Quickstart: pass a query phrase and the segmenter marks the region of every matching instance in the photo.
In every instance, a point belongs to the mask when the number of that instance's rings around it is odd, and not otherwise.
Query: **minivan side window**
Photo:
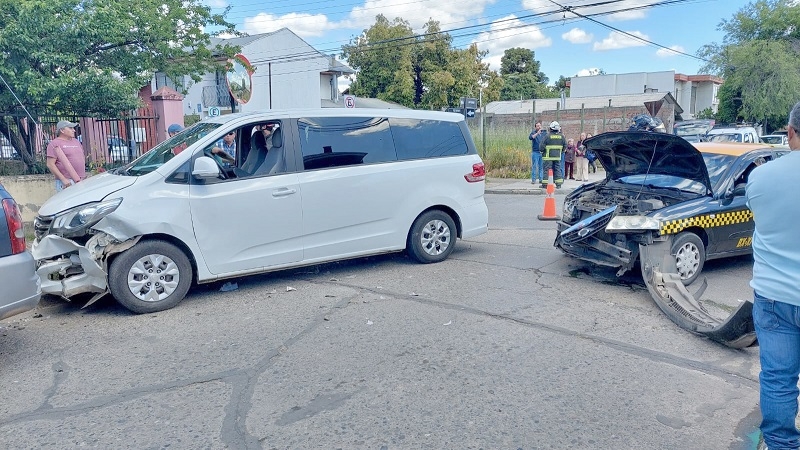
[[[398,159],[403,160],[462,155],[468,154],[469,150],[459,123],[442,121],[399,118],[390,118],[389,121],[391,125]]]
[[[310,170],[333,167],[397,161],[397,157],[388,119],[384,118],[362,117],[326,117],[322,118],[303,118],[298,120],[299,137],[305,170]]]

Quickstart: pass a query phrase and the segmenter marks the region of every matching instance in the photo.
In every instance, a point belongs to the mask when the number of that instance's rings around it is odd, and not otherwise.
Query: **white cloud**
[[[241,30],[251,35],[275,31],[285,27],[289,29],[301,37],[319,36],[323,35],[326,31],[338,28],[338,25],[328,20],[327,16],[320,14],[291,13],[280,16],[264,13],[260,13],[254,17],[244,18]]]
[[[588,68],[586,69],[582,69],[578,71],[578,72],[575,76],[579,77],[584,76],[592,76],[600,74],[601,69],[597,68]]]
[[[572,28],[571,30],[561,35],[562,39],[574,44],[585,44],[591,42],[593,38],[593,35],[579,28]]]
[[[552,40],[543,34],[537,26],[523,26],[523,22],[512,15],[500,19],[491,25],[490,30],[479,35],[474,41],[480,50],[487,50],[488,53],[484,60],[492,70],[499,71],[501,59],[505,50],[511,48],[519,47],[533,50],[537,48],[548,47],[552,45]]]
[[[679,55],[675,52],[685,52],[685,50],[682,46],[678,45],[674,45],[669,47],[669,49],[659,48],[656,52],[657,57],[670,57]],[[673,50],[675,51],[670,51],[670,49]]]
[[[646,17],[647,8],[639,9],[632,9],[635,8],[650,5],[654,3],[652,0],[624,0],[612,2],[606,2],[606,4],[595,6],[584,6],[591,4],[597,4],[597,0],[577,0],[569,2],[569,6],[576,12],[582,15],[587,15],[604,14],[602,19],[612,21],[621,21],[639,19]],[[559,8],[550,0],[523,0],[522,4],[524,8],[534,14],[541,14],[554,11],[558,11]],[[569,19],[578,17],[577,15],[569,13],[557,12],[556,15]]]
[[[628,35],[614,31],[612,31],[607,38],[604,39],[600,42],[595,42],[593,46],[593,50],[600,51],[620,49],[634,47],[645,46],[646,43],[638,39],[636,39]],[[638,31],[629,31],[628,33],[642,39],[649,40],[648,36]]]
[[[378,14],[382,14],[390,21],[399,18],[408,21],[414,31],[419,31],[429,19],[433,19],[439,22],[443,28],[452,28],[469,25],[470,20],[482,15],[487,4],[493,4],[497,0],[481,0],[459,1],[454,2],[435,0],[408,1],[386,0],[366,0],[362,6],[353,7],[348,18],[344,21],[343,25],[349,28],[366,29],[375,23],[375,18]]]

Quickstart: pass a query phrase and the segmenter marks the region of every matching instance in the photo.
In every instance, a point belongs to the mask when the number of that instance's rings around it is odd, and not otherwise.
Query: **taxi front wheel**
[[[684,285],[688,286],[697,279],[703,268],[706,256],[705,251],[705,247],[700,237],[693,233],[689,232],[682,232],[674,238],[671,248],[671,253],[675,260],[677,271]]]

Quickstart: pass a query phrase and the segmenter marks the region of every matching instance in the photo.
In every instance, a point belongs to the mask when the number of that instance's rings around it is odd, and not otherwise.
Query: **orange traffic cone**
[[[545,200],[543,214],[537,216],[539,220],[558,220],[558,217],[556,213],[556,206],[555,199],[553,195],[555,191],[555,186],[553,178],[553,173],[552,169],[548,169],[548,182],[546,190],[547,194]]]

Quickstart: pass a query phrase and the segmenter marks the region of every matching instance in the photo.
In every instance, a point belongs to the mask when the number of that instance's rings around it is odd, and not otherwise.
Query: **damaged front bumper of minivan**
[[[125,250],[136,244],[141,236],[120,239],[101,231],[90,237],[85,244],[53,234],[46,235],[36,240],[31,248],[31,252],[37,262],[37,273],[41,281],[42,293],[56,295],[68,300],[79,294],[95,293],[84,307],[92,304],[108,292],[108,257]]]

